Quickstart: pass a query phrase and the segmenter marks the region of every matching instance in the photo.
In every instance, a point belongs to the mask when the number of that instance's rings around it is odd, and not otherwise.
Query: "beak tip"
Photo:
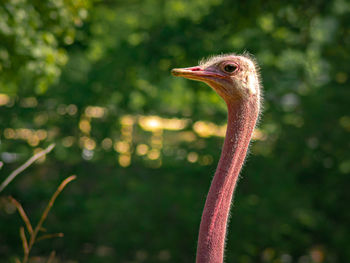
[[[178,70],[176,68],[171,70],[171,74],[174,76],[178,76],[179,74]]]

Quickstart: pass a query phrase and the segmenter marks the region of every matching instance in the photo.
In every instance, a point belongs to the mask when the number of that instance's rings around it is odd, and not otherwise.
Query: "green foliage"
[[[20,90],[31,90],[38,94],[45,93],[49,85],[55,82],[60,75],[62,66],[66,64],[68,58],[65,46],[73,43],[76,36],[76,27],[82,26],[83,21],[88,15],[89,0],[67,1],[62,0],[58,1],[53,0],[45,1],[33,1],[19,0],[13,1],[3,0],[0,6],[0,71],[2,76],[0,84],[0,89],[12,94],[16,94]]]
[[[220,153],[221,137],[200,133],[199,126],[208,127],[203,130],[217,135],[226,118],[226,108],[218,96],[203,84],[172,78],[169,73],[171,68],[197,65],[198,59],[211,54],[248,51],[255,55],[260,66],[264,91],[264,112],[235,197],[226,251],[227,262],[349,262],[349,187],[350,159],[348,138],[350,129],[349,105],[350,40],[349,23],[350,3],[342,0],[310,2],[304,1],[283,2],[254,0],[239,2],[224,0],[116,1],[3,1],[0,7],[0,114],[1,158],[4,163],[4,174],[38,149],[54,141],[57,146],[47,165],[34,166],[30,173],[5,189],[35,214],[64,175],[77,174],[80,180],[65,193],[67,204],[57,204],[56,216],[47,218],[54,231],[64,231],[65,238],[56,241],[57,253],[63,263],[71,259],[83,262],[193,262],[200,216],[206,193]],[[21,253],[17,232],[19,222],[13,220],[12,210],[2,205],[0,211],[0,258],[10,258]],[[178,117],[182,124],[175,129],[168,128],[168,118]],[[53,246],[43,245],[35,254],[43,253]],[[163,118],[144,119],[144,115],[157,115]]]

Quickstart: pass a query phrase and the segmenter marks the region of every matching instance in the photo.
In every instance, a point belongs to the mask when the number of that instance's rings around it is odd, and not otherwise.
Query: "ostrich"
[[[261,98],[260,97],[261,88],[257,66],[252,58],[245,54],[243,55],[228,54],[224,55],[215,56],[201,62],[198,66],[186,68],[176,68],[171,71],[174,76],[180,76],[185,78],[204,82],[208,85],[223,98],[227,105],[228,111],[228,121],[226,135],[219,163],[209,190],[201,220],[197,249],[196,263],[222,263],[224,255],[225,238],[230,207],[233,194],[241,168],[243,164],[255,125],[259,115]]]

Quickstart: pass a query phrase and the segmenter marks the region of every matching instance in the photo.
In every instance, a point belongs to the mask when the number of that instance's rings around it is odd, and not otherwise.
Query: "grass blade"
[[[22,242],[24,253],[26,255],[28,255],[29,251],[28,243],[25,235],[24,228],[22,227],[20,227],[20,235]]]
[[[64,234],[62,233],[52,233],[54,234],[49,234],[38,237],[36,241],[37,242],[41,240],[53,238],[60,237],[64,237]]]
[[[31,236],[33,233],[33,229],[29,219],[24,210],[22,206],[17,200],[10,196],[9,195],[9,200],[15,205],[20,215],[26,226],[27,230]]]
[[[3,191],[3,190],[15,177],[22,172],[27,168],[34,162],[38,159],[50,152],[55,146],[55,144],[51,144],[44,150],[36,154],[29,159],[22,165],[12,172],[3,182],[0,186],[0,192]]]
[[[29,244],[29,249],[31,249],[36,239],[36,237],[44,222],[47,217],[47,216],[55,201],[58,196],[62,191],[68,183],[77,178],[75,177],[77,176],[73,175],[64,180],[59,186],[55,192],[52,196],[41,217],[31,236]]]

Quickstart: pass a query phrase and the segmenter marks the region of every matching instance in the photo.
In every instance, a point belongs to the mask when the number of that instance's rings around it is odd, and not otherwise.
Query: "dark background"
[[[0,172],[2,179],[36,152],[54,142],[57,146],[43,161],[35,164],[21,174],[0,194],[0,262],[13,262],[22,255],[19,227],[24,224],[5,196],[11,195],[21,202],[33,223],[37,222],[49,198],[63,179],[74,173],[79,178],[67,186],[58,198],[44,225],[48,232],[64,232],[65,237],[38,242],[31,254],[44,260],[53,249],[57,252],[57,262],[194,262],[198,229],[206,195],[218,160],[223,139],[222,134],[226,120],[226,105],[212,90],[203,84],[172,77],[169,70],[174,67],[195,66],[201,58],[213,54],[247,51],[254,54],[260,66],[264,89],[264,110],[237,189],[226,244],[226,262],[248,263],[252,262],[297,263],[350,262],[350,208],[349,179],[350,165],[349,142],[350,3],[344,0],[324,1],[307,1],[149,0],[3,1],[0,6],[0,158],[4,165]]]

